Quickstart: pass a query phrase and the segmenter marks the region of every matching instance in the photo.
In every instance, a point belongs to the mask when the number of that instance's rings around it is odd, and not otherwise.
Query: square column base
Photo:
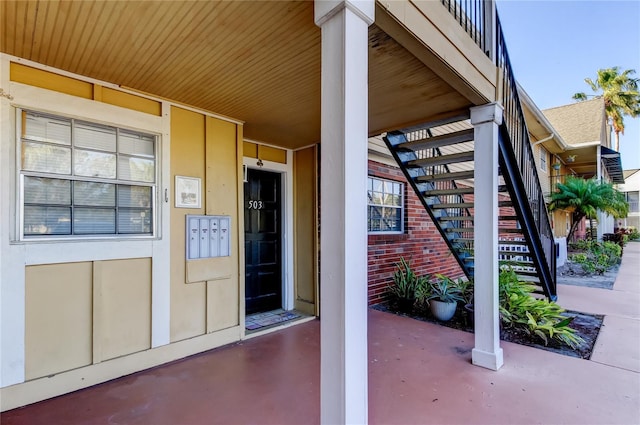
[[[503,349],[498,347],[495,352],[489,352],[480,350],[476,348],[472,349],[472,362],[474,365],[483,367],[492,370],[496,371],[502,367],[503,363]]]

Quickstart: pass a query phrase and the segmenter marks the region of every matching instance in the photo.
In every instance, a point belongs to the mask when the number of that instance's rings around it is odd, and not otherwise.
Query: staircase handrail
[[[515,189],[512,198],[519,208],[527,228],[523,230],[529,234],[530,250],[534,255],[534,261],[541,263],[541,283],[550,299],[556,299],[556,248],[552,229],[545,202],[544,194],[542,189],[522,108],[499,17],[496,15],[496,60],[499,74],[502,78],[499,82],[500,97],[498,99],[504,107],[504,117],[501,129],[501,149],[503,153],[505,164],[501,164],[505,178],[512,178]],[[526,199],[522,198],[521,193],[526,194]],[[530,226],[534,227],[536,231],[531,231]],[[525,208],[524,202],[530,204]]]

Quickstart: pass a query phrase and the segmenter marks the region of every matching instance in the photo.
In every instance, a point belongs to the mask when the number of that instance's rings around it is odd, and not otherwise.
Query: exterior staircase
[[[450,120],[434,122],[420,126],[388,133],[383,138],[393,156],[468,278],[474,278],[474,169],[474,131],[467,117],[457,117]],[[538,182],[537,175],[523,180],[517,162],[513,157],[507,127],[503,125],[500,138],[499,196],[499,256],[502,266],[511,266],[521,278],[537,285],[539,292],[552,300],[556,300],[555,269],[555,245],[549,228],[549,233],[541,237],[541,232],[537,227],[535,217],[544,214],[548,224],[542,191],[537,183],[541,199],[530,201],[523,186]]]
[[[500,20],[495,9],[495,3],[482,0],[441,0],[442,4],[484,53],[493,60],[498,69],[497,100],[503,107],[503,123],[500,127],[499,144],[499,181],[497,189],[499,198],[499,257],[501,263],[511,265],[523,280],[532,281],[547,298],[556,301],[556,247],[536,166],[513,71],[509,57]],[[474,132],[467,115],[388,133],[383,139],[463,270],[470,279],[474,276],[474,250],[483,248],[474,246]]]

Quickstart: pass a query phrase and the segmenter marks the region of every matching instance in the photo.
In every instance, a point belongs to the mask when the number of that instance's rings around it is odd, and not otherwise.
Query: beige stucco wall
[[[558,210],[551,213],[553,220],[554,227],[553,228],[553,232],[555,237],[566,237],[568,234],[568,229],[570,229],[571,223],[571,214],[564,210]]]

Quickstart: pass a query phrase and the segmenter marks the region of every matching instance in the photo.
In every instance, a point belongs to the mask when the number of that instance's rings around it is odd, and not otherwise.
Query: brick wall
[[[368,170],[370,176],[397,181],[404,183],[405,199],[404,234],[381,235],[369,234],[368,239],[368,301],[370,305],[382,302],[387,299],[387,285],[392,283],[392,277],[396,264],[403,255],[409,261],[412,267],[418,274],[430,274],[441,273],[453,278],[465,276],[463,272],[422,205],[399,169],[373,161],[369,161]]]

